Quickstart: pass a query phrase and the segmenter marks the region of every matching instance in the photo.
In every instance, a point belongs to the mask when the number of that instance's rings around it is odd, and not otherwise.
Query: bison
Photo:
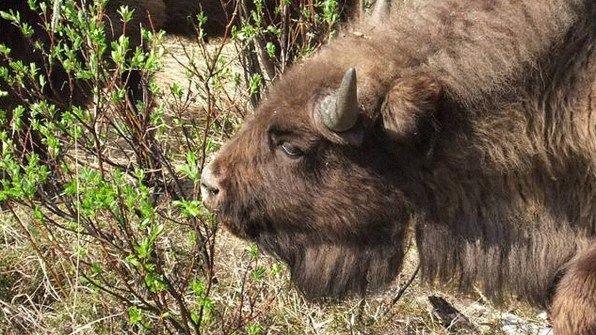
[[[201,185],[203,202],[233,234],[255,242],[264,250],[288,264],[296,287],[308,297],[343,296],[382,287],[399,273],[407,237],[415,236],[422,276],[432,282],[456,282],[463,291],[477,285],[495,300],[515,296],[549,309],[556,334],[596,334],[596,2],[592,0],[556,0],[534,1],[510,0],[435,0],[394,7],[366,22],[353,25],[309,59],[292,67],[275,82],[257,111],[203,170]]]
[[[5,96],[0,96],[0,109],[8,115],[7,120],[11,120],[13,109],[20,104],[26,107],[21,117],[23,124],[22,128],[18,130],[11,129],[19,152],[23,154],[34,152],[46,163],[47,153],[40,134],[31,127],[29,107],[40,100],[45,100],[55,105],[61,110],[72,108],[72,106],[86,106],[92,95],[93,83],[89,80],[77,78],[75,74],[67,72],[63,65],[55,60],[49,60],[50,47],[56,45],[56,39],[63,38],[62,35],[48,31],[52,15],[50,11],[41,13],[41,4],[48,6],[47,2],[34,2],[34,10],[29,2],[18,0],[0,1],[0,11],[17,15],[21,22],[31,28],[32,34],[24,34],[20,26],[11,20],[0,18],[0,43],[11,51],[7,55],[0,55],[0,67],[16,79],[12,63],[21,62],[27,66],[34,64],[47,79],[47,85],[41,88],[36,78],[32,79],[23,78],[23,82],[16,81],[13,83],[3,77],[0,81],[0,90],[9,93]],[[105,7],[104,15],[106,38],[111,41],[115,40],[124,33],[129,36],[131,49],[138,46],[141,40],[141,25],[152,30],[166,25],[165,2],[161,0],[140,1],[120,0],[108,1]],[[136,101],[142,99],[145,94],[143,75],[140,71],[129,71],[123,75],[122,82],[128,89],[129,97]],[[119,8],[126,5],[134,12],[131,21],[124,25],[118,12]],[[70,5],[74,3],[84,5],[81,1],[70,2],[61,1]],[[86,62],[83,56],[79,55],[80,62]]]

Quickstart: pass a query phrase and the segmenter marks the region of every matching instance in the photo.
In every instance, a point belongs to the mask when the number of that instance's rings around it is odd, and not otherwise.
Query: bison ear
[[[388,92],[382,105],[381,110],[382,122],[387,136],[391,139],[399,143],[421,145],[430,141],[438,130],[440,126],[437,117],[443,97],[443,87],[436,79],[425,76],[419,76],[415,77],[398,78]]]

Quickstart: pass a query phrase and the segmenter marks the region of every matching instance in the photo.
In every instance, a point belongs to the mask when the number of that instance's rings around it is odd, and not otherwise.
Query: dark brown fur
[[[565,273],[559,283],[558,288],[554,297],[551,312],[551,318],[555,320],[554,327],[555,334],[596,334],[596,246],[593,246],[586,251],[579,253],[569,262],[565,266]]]
[[[396,10],[385,23],[355,26],[327,46],[303,64],[295,66],[274,85],[257,113],[204,171],[207,203],[233,233],[252,240],[290,265],[294,282],[307,296],[341,295],[383,285],[395,276],[401,263],[407,228],[412,223],[425,279],[456,282],[465,290],[479,284],[488,295],[499,300],[505,292],[547,307],[554,289],[553,323],[558,334],[592,334],[596,323],[594,248],[596,233],[596,58],[594,49],[596,29],[596,4],[593,0],[505,1],[429,1],[419,6]],[[353,65],[357,70],[360,119],[354,129],[337,134],[324,127],[317,116],[320,100],[336,91],[344,72]]]

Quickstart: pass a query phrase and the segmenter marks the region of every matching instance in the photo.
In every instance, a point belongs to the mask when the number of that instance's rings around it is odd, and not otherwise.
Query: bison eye
[[[299,158],[303,156],[303,151],[288,142],[282,142],[280,146],[286,155],[291,158],[295,159]]]

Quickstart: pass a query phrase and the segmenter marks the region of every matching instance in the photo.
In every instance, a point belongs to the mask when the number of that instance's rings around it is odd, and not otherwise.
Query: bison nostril
[[[208,208],[212,210],[214,205],[214,200],[217,196],[219,192],[219,189],[211,184],[207,182],[202,180],[200,184],[200,188],[201,196],[203,202],[206,206]]]
[[[200,185],[202,192],[203,190],[206,192],[210,195],[213,196],[218,194],[219,193],[219,189],[202,181]]]
[[[201,195],[204,202],[218,195],[219,191],[219,187],[217,186],[217,182],[211,170],[211,165],[207,165],[202,172],[200,185]]]

